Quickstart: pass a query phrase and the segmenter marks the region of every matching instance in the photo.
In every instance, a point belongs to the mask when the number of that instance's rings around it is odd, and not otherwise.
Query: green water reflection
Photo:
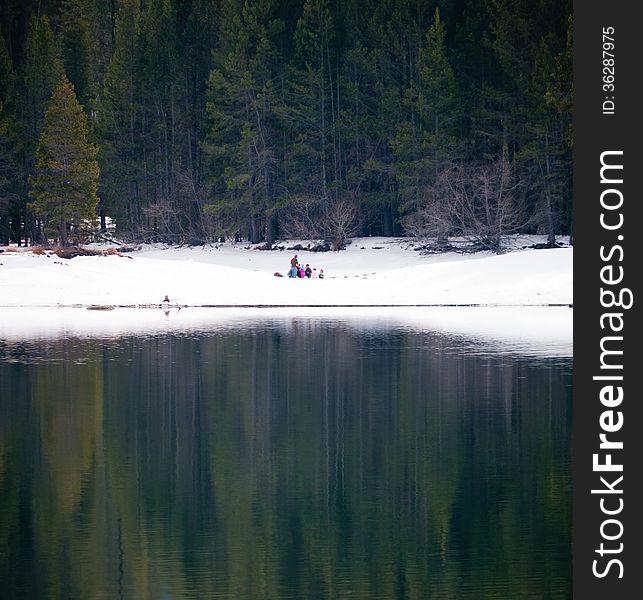
[[[504,354],[475,355],[448,337],[394,330],[363,332],[304,321],[292,328],[269,327],[186,336],[174,335],[106,340],[61,340],[27,344],[3,344],[0,349],[0,581],[2,598],[351,598],[484,599],[569,598],[571,594],[571,361],[531,360]]]

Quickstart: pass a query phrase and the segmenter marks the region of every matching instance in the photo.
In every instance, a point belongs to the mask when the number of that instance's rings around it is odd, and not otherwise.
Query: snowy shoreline
[[[540,241],[539,237],[513,239],[515,249],[500,255],[488,253],[467,254],[451,253],[424,255],[414,250],[408,240],[384,238],[358,238],[343,252],[315,253],[304,250],[297,252],[299,261],[325,271],[326,279],[292,279],[274,276],[275,272],[286,273],[293,251],[260,251],[256,247],[228,244],[217,247],[143,247],[140,251],[120,256],[81,256],[71,259],[61,259],[51,254],[38,254],[14,249],[0,253],[0,307],[159,307],[167,294],[173,307],[280,307],[492,306],[569,306],[573,304],[572,285],[573,248],[569,247],[546,250],[522,249],[521,245]]]
[[[160,310],[117,309],[110,311],[91,311],[69,308],[33,308],[6,308],[0,311],[0,339],[9,345],[72,338],[113,339],[134,336],[217,334],[221,332],[269,328],[285,332],[341,327],[348,331],[372,333],[398,331],[409,333],[436,334],[468,341],[472,352],[491,351],[516,355],[554,357],[571,357],[573,353],[573,310],[569,308],[518,307],[362,308],[311,308],[301,312],[286,308],[229,308],[214,310],[196,308]]]
[[[422,255],[406,240],[368,238],[355,240],[345,252],[318,254],[306,251],[297,252],[300,261],[325,270],[327,279],[298,279],[273,276],[275,271],[285,272],[294,251],[262,251],[242,245],[185,248],[148,246],[122,256],[81,256],[66,260],[50,255],[14,250],[0,253],[0,340],[11,342],[79,337],[118,337],[130,335],[185,334],[252,327],[333,327],[339,324],[351,330],[400,329],[464,337],[478,346],[524,354],[571,357],[572,353],[572,269],[573,249],[569,247],[549,250],[522,249],[522,245],[540,242],[538,238],[515,238],[515,249],[502,255],[453,253]],[[161,302],[167,293],[171,303]]]

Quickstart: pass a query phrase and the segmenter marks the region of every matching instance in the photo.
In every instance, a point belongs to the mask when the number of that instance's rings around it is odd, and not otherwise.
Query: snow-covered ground
[[[275,271],[286,274],[294,251],[262,251],[242,243],[190,248],[149,246],[125,255],[78,257],[68,260],[15,248],[0,253],[0,338],[9,341],[67,336],[112,336],[202,331],[267,325],[281,328],[337,325],[358,329],[402,328],[414,331],[436,331],[471,340],[477,345],[524,353],[568,356],[572,355],[572,247],[541,251],[521,248],[543,239],[514,237],[512,249],[503,255],[450,253],[430,255],[421,254],[406,240],[382,238],[357,238],[345,252],[333,253],[296,252],[300,261],[325,272],[325,279],[292,279],[274,276]],[[84,310],[89,305],[116,306],[110,311]],[[167,293],[171,300],[170,307],[157,308]]]
[[[341,306],[360,305],[457,305],[528,306],[572,303],[572,247],[547,250],[513,250],[501,255],[488,253],[423,255],[405,240],[382,238],[359,238],[346,251],[325,253],[297,252],[300,262],[324,271],[325,279],[293,279],[273,276],[276,271],[286,275],[293,251],[264,251],[242,244],[186,248],[149,246],[122,256],[93,256],[62,259],[52,254],[37,255],[27,251],[6,251],[0,254],[0,307],[47,307],[81,305],[143,305],[160,303],[167,293],[173,305],[191,306],[214,305],[240,306],[257,305]],[[530,239],[514,239],[514,248],[534,242]]]

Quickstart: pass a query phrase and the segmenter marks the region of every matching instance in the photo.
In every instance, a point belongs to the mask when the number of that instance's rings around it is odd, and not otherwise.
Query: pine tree
[[[142,148],[140,95],[138,81],[138,36],[140,24],[140,10],[138,0],[123,0],[116,18],[114,52],[108,67],[101,99],[98,106],[96,133],[100,143],[99,157],[101,170],[100,191],[102,205],[101,214],[107,213],[114,220],[121,233],[133,233],[140,223],[141,213],[140,199],[142,192],[141,164],[143,155]]]
[[[372,0],[365,6],[358,2],[354,10],[364,13],[369,18],[362,26],[364,47],[358,44],[346,53],[344,61],[345,83],[342,90],[344,101],[342,120],[345,130],[344,137],[349,143],[344,155],[349,161],[347,168],[349,187],[353,189],[360,201],[362,234],[399,235],[401,231],[398,217],[401,200],[400,189],[402,181],[397,177],[399,158],[392,152],[396,132],[401,123],[411,120],[409,102],[403,102],[403,98],[412,81],[417,80],[416,65],[423,34],[428,26],[431,13],[426,2],[412,5],[404,0]]]
[[[293,54],[286,71],[286,78],[280,111],[280,127],[284,135],[283,169],[286,205],[281,216],[282,227],[289,236],[317,238],[326,237],[330,242],[335,235],[324,231],[332,213],[337,209],[347,208],[350,215],[354,210],[354,199],[347,193],[344,174],[347,170],[342,166],[339,118],[340,77],[334,21],[330,2],[326,0],[305,0],[302,13],[296,24],[293,36]]]
[[[279,63],[279,56],[275,46],[275,39],[282,29],[282,22],[274,17],[273,0],[262,0],[255,2],[246,1],[239,13],[230,12],[221,32],[222,40],[215,67],[210,75],[208,93],[208,111],[211,127],[204,149],[210,157],[213,170],[213,184],[214,200],[209,212],[217,215],[223,232],[234,235],[245,233],[251,241],[257,242],[264,238],[272,242],[273,233],[272,216],[276,208],[277,196],[276,186],[278,155],[276,76]]]
[[[191,242],[203,242],[209,239],[209,221],[204,214],[203,207],[207,200],[207,186],[205,182],[204,153],[200,141],[205,138],[206,124],[206,98],[208,77],[212,66],[213,46],[217,38],[219,5],[208,0],[176,1],[177,44],[181,74],[180,98],[177,103],[180,110],[180,121],[177,128],[179,146],[177,150],[176,187],[177,204],[181,207],[182,215],[189,233]]]
[[[42,217],[52,230],[57,230],[59,242],[63,245],[68,244],[68,226],[76,234],[85,220],[93,220],[96,216],[99,169],[96,159],[97,148],[88,142],[88,127],[87,118],[76,96],[72,85],[64,77],[53,95],[45,117],[43,129],[38,146],[36,176],[31,178],[32,188],[30,194],[34,199],[30,207],[36,214]]]
[[[434,174],[455,159],[460,158],[461,144],[458,138],[460,131],[461,107],[458,87],[454,73],[445,53],[445,41],[446,31],[438,9],[436,9],[433,22],[426,36],[426,45],[421,48],[417,66],[418,78],[417,95],[414,99],[418,117],[425,135],[422,141],[422,150],[426,152],[428,161]]]
[[[361,235],[400,235],[409,222],[405,219],[440,196],[435,183],[454,161],[473,170],[496,162],[506,146],[515,179],[523,184],[515,195],[530,219],[529,231],[548,232],[550,237],[570,231],[571,46],[565,47],[565,30],[571,11],[571,0],[442,0],[433,3],[404,0],[144,0],[10,0],[0,11],[1,27],[15,74],[9,100],[3,107],[0,146],[4,214],[3,235],[16,239],[19,228],[34,240],[42,226],[26,208],[26,175],[35,172],[35,156],[45,111],[54,88],[65,71],[90,118],[91,133],[101,145],[100,215],[113,217],[120,234],[140,239],[191,242],[209,240],[216,231],[256,239],[280,234],[301,201],[312,207],[318,232],[321,221],[331,221],[332,206],[357,208]],[[12,217],[7,216],[7,198],[12,198]]]
[[[143,4],[136,0],[122,0],[116,18],[114,52],[109,64],[98,108],[96,132],[100,143],[101,183],[101,213],[112,217],[121,235],[131,235],[141,239],[161,239],[179,241],[204,241],[205,228],[202,207],[205,197],[202,149],[200,143],[206,128],[205,110],[207,82],[215,37],[215,6],[207,0],[152,0]]]
[[[439,226],[433,228],[439,243],[445,243],[449,228],[444,226],[445,221],[441,215],[448,212],[441,195],[432,189],[441,171],[450,167],[455,160],[462,159],[462,143],[459,138],[462,107],[456,79],[446,55],[445,44],[446,31],[438,9],[435,10],[433,22],[426,35],[426,43],[420,50],[417,66],[417,82],[412,83],[407,92],[406,97],[411,109],[411,119],[401,124],[392,143],[397,157],[402,192],[407,201],[406,209],[410,212],[413,220],[413,209],[420,209],[427,215],[426,204],[433,205],[428,214],[433,213]]]
[[[60,48],[65,71],[76,92],[77,98],[87,109],[91,98],[95,97],[94,72],[93,65],[95,40],[92,40],[92,33],[90,25],[91,7],[88,0],[62,0],[60,31]]]
[[[11,60],[2,35],[0,35],[0,244],[7,244],[11,239],[20,242],[20,221],[23,205],[22,198],[24,175],[19,155],[19,129],[15,114],[14,89],[15,76]]]
[[[549,246],[555,246],[555,238],[569,218],[565,199],[570,197],[571,175],[571,156],[567,126],[569,121],[564,112],[564,100],[560,103],[551,102],[550,90],[553,84],[556,70],[555,41],[554,36],[550,34],[542,37],[538,54],[535,58],[535,66],[529,93],[526,97],[529,109],[525,127],[528,134],[516,157],[529,184],[526,202],[531,207],[532,221],[537,231],[547,233]]]
[[[336,192],[338,175],[332,133],[336,118],[334,102],[335,77],[334,60],[330,53],[334,37],[334,26],[328,0],[306,0],[294,34],[295,51],[293,63],[289,75],[290,90],[288,100],[288,127],[290,131],[290,146],[288,171],[291,175],[288,187],[291,194],[311,196],[326,203],[333,187]]]
[[[26,124],[31,143],[35,146],[39,137],[43,118],[46,108],[55,87],[63,76],[63,68],[59,52],[49,18],[45,15],[39,17],[31,17],[26,43],[25,81],[26,97]]]
[[[180,71],[176,54],[176,39],[173,20],[173,8],[171,0],[149,0],[141,12],[138,51],[138,64],[137,83],[140,87],[138,100],[142,111],[141,126],[141,135],[143,146],[144,191],[147,205],[143,208],[147,218],[146,226],[167,239],[182,240],[181,215],[176,203],[177,125]]]
[[[569,15],[567,24],[566,41],[564,50],[561,50],[555,58],[555,65],[553,71],[549,73],[549,77],[547,83],[547,90],[545,97],[547,104],[556,108],[560,116],[565,122],[565,130],[566,140],[570,147],[573,145],[572,132],[573,86],[573,19]]]

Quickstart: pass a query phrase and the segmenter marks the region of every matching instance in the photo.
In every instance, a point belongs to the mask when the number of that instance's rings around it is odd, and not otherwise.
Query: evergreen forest
[[[351,236],[409,236],[445,247],[455,235],[469,239],[476,247],[498,250],[505,235],[518,232],[544,234],[552,246],[559,235],[571,235],[572,73],[571,0],[2,0],[0,4],[0,244],[69,243],[85,239],[93,227],[104,232],[113,227],[121,240],[197,244],[229,238],[270,245],[279,239],[318,239],[340,250]]]

